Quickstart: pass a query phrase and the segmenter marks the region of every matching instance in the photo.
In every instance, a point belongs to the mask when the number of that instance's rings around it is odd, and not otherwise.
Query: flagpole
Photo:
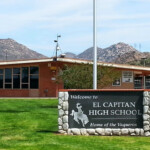
[[[93,89],[97,89],[97,36],[96,33],[97,35],[96,26],[96,20],[97,22],[96,17],[96,1],[98,0],[93,0],[93,44],[94,50],[93,65]]]

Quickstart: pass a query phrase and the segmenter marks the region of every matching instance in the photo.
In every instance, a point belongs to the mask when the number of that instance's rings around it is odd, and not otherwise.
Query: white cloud
[[[54,0],[2,0],[0,2],[0,10],[5,8],[5,11],[0,12],[0,19],[2,22],[0,25],[0,34],[4,34],[9,33],[20,31],[24,31],[25,28],[38,28],[40,33],[46,31],[54,34],[60,31],[67,35],[64,37],[62,47],[64,44],[64,49],[71,49],[73,47],[80,49],[83,47],[90,46],[92,42],[92,22],[93,0]],[[99,36],[99,41],[105,43],[109,43],[119,41],[145,41],[150,38],[150,31],[149,27],[150,23],[150,12],[139,11],[130,14],[123,12],[117,9],[125,6],[122,6],[122,2],[134,1],[137,2],[142,2],[149,5],[150,0],[97,0],[97,8]],[[32,45],[32,49],[43,49],[47,50],[49,47],[48,43],[40,43],[36,44],[28,44]],[[19,7],[13,12],[9,11],[8,6],[14,8]],[[19,6],[24,7],[21,11]],[[40,41],[45,40],[43,36]],[[89,30],[86,33],[85,28]],[[74,33],[78,30],[79,33]],[[5,6],[8,10],[6,11]],[[140,32],[140,37],[138,36]],[[29,37],[31,33],[30,32]],[[50,37],[45,37],[46,38]]]
[[[47,27],[50,23],[51,25],[49,26],[55,26],[61,23],[65,23],[66,25],[71,23],[82,21],[89,21],[89,17],[85,15],[81,17],[81,15],[84,12],[86,14],[90,11],[83,11],[85,7],[86,7],[91,3],[87,0],[78,0],[74,1],[66,0],[59,0],[55,1],[49,0],[51,1],[45,0],[35,0],[30,2],[35,2],[35,5],[37,5],[37,8],[34,6],[32,10],[25,12],[27,11],[25,11],[21,13],[18,12],[14,13],[8,12],[4,14],[1,13],[0,18],[0,20],[3,20],[3,24],[0,24],[0,33],[8,33],[8,32],[22,28],[25,26],[38,23],[43,23],[44,21]],[[17,5],[19,1],[17,0],[11,0],[10,4],[8,3],[10,1],[6,0],[4,4],[8,4],[11,5],[11,4],[15,4]],[[4,3],[0,3],[1,4],[3,4]],[[10,24],[11,22],[11,26]]]
[[[56,28],[60,27],[63,28],[77,23],[81,23],[83,22],[92,24],[92,1],[86,0],[78,0],[74,1],[66,0],[58,0],[54,1],[50,0],[33,0],[30,2],[35,3],[35,5],[32,10],[25,12],[20,13],[16,12],[15,14],[10,12],[6,14],[2,14],[0,15],[0,19],[3,20],[3,24],[0,24],[0,33],[3,33],[8,32],[22,28],[26,26],[30,26],[32,24],[39,24],[40,29],[41,28],[47,28],[52,27]],[[108,0],[102,1],[98,1],[97,5],[98,11],[98,20],[99,20],[98,24],[104,24],[104,21],[119,20],[127,19],[129,20],[142,18],[143,19],[150,18],[150,14],[133,14],[129,15],[119,14],[116,11],[116,7],[124,0]],[[9,1],[10,1],[10,5],[12,4],[16,4],[16,5],[21,2],[18,0],[5,0],[6,1],[2,3],[8,4]],[[22,0],[22,4],[28,1]],[[10,23],[11,21],[11,25],[10,27]]]
[[[139,29],[138,27],[133,27],[135,28],[122,28],[121,30],[121,28],[105,32],[106,33],[100,33],[98,36],[99,45],[108,45],[106,44],[111,43],[123,42],[130,43],[128,44],[137,43],[148,42],[150,38],[150,33],[149,35],[150,31],[148,34],[147,31],[148,27],[143,29]]]
[[[16,5],[21,4],[25,1],[24,0],[20,1],[22,0],[1,0],[0,2],[0,6]]]
[[[128,20],[139,19],[137,20],[144,19],[150,19],[150,13],[146,14],[147,13],[139,13],[141,14],[137,13],[136,14],[126,15],[119,14],[115,14],[111,15],[113,14],[107,15],[105,15],[98,17],[98,20],[105,21],[120,20]]]

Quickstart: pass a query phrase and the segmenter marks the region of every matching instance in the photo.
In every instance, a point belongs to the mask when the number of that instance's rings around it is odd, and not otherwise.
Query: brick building
[[[59,89],[63,89],[63,83],[59,84],[56,84],[55,81],[58,68],[62,68],[64,64],[70,64],[93,63],[90,61],[83,60],[64,58],[57,58],[57,62],[54,58],[49,58],[47,59],[26,60],[14,61],[8,61],[4,62],[4,61],[0,62],[0,97],[57,97],[57,94]],[[107,63],[99,62],[98,65],[110,66],[113,67],[122,71],[122,77],[114,82],[109,86],[105,88],[109,89],[141,89],[145,88],[146,89],[150,89],[150,68],[148,67],[135,66],[118,64]]]

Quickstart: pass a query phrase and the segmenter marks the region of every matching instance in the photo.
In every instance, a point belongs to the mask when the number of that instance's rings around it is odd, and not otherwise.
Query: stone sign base
[[[69,128],[69,123],[68,119],[69,111],[69,105],[68,101],[69,97],[68,91],[73,91],[71,90],[63,90],[59,92],[59,100],[58,111],[59,109],[58,125],[59,133],[69,135],[92,135],[111,136],[113,135],[118,136],[124,136],[128,135],[133,136],[150,136],[150,92],[148,91],[143,91],[143,128],[114,128],[95,128],[91,129],[85,128]]]

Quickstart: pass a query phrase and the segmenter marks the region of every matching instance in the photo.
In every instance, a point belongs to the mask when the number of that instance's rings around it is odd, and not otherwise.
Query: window
[[[21,79],[22,83],[22,89],[28,89],[29,79],[29,68],[27,67],[23,67],[22,70],[22,81]]]
[[[137,89],[142,89],[142,77],[135,77],[134,80],[134,88]]]
[[[3,74],[3,69],[0,69],[0,74]]]
[[[12,84],[5,84],[5,89],[11,89],[12,88]]]
[[[3,88],[3,69],[0,69],[0,89]]]
[[[11,68],[0,69],[0,88],[3,89],[3,88],[10,89],[38,89],[39,87],[39,67],[35,66],[31,66],[31,67],[14,68],[13,69]]]
[[[35,67],[30,67],[30,74],[35,74],[33,75],[38,74],[39,74],[39,68],[34,66]]]
[[[112,84],[112,86],[121,86],[121,80],[120,79],[116,79]]]
[[[22,84],[22,89],[28,89],[28,84]]]
[[[150,89],[150,76],[146,76],[145,79],[145,87],[146,89]]]
[[[39,68],[37,67],[30,67],[30,88],[33,89],[38,89],[39,87]]]
[[[20,89],[20,75],[13,75],[13,88],[16,89]]]
[[[13,68],[13,88],[16,89],[20,89],[20,68]]]
[[[30,88],[33,89],[38,89],[38,79],[39,79],[38,75],[30,75]]]
[[[5,69],[5,83],[11,83],[12,81],[12,69],[7,69],[9,68]]]
[[[13,74],[16,75],[16,74],[20,74],[20,68],[13,68]]]
[[[133,82],[133,72],[131,71],[123,71],[122,74],[122,82],[129,82],[127,83],[131,82],[129,83]]]
[[[8,68],[6,68],[5,71],[5,88],[7,89],[11,89],[12,87],[12,69]]]

